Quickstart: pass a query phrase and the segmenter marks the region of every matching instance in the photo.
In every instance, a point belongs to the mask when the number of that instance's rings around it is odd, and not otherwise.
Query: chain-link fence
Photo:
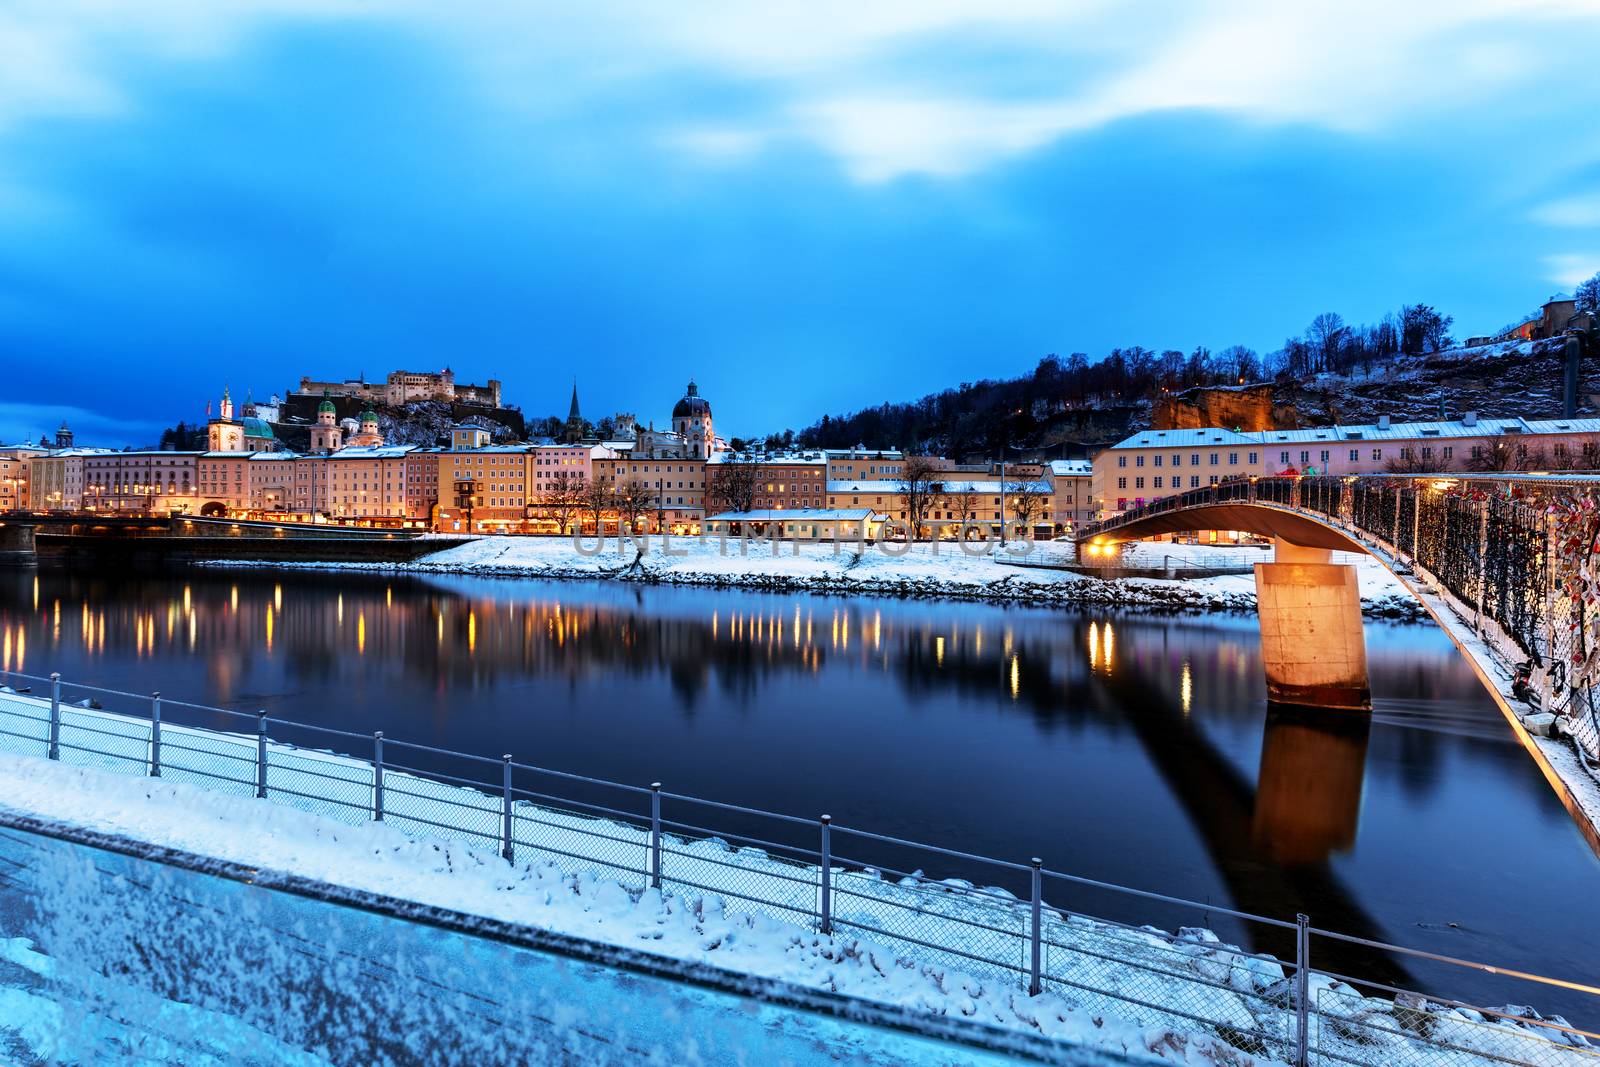
[[[946,990],[1010,989],[1054,998],[1039,1010],[1076,1010],[1178,1034],[1199,1034],[1243,1054],[1274,1062],[1427,1065],[1600,1065],[1600,1035],[1520,1007],[1481,1008],[1319,970],[1313,964],[1308,920],[1288,922],[1046,870],[1039,861],[1002,861],[850,828],[763,811],[497,759],[249,714],[10,673],[0,678],[0,751],[136,775],[152,775],[276,803],[350,823],[378,820],[416,837],[453,839],[516,861],[551,864],[572,878],[612,880],[634,895],[654,886],[733,912],[756,914],[842,941],[837,951],[858,954],[883,970],[900,966],[937,974]],[[1077,892],[1108,893],[1191,911],[1205,921],[1219,914],[1293,942],[1292,959],[1227,945],[1208,929],[1135,927],[1046,903],[1046,887],[1057,902]],[[1600,1018],[1600,989],[1364,941],[1380,953],[1407,954],[1591,996]],[[992,870],[994,886],[927,876],[925,869],[953,859]],[[284,737],[331,735],[346,752],[296,745]],[[174,713],[244,726],[233,731],[173,721]]]

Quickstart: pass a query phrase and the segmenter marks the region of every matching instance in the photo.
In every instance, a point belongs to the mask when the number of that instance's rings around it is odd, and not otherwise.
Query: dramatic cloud
[[[300,377],[451,365],[466,379],[496,374],[531,412],[561,411],[575,371],[588,409],[658,417],[694,373],[734,433],[765,432],[834,411],[1027,368],[1046,352],[1102,354],[1113,345],[1273,347],[1327,309],[1359,322],[1418,299],[1447,309],[1466,332],[1504,322],[1598,266],[1600,152],[1592,112],[1600,93],[1600,2],[1377,2],[969,0],[552,4],[505,0],[15,0],[0,10],[0,358],[21,396],[102,412],[116,444],[201,412],[224,378],[265,395]]]

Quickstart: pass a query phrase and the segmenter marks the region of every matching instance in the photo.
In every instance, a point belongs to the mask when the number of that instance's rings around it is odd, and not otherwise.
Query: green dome
[[[318,406],[317,410],[318,414],[329,413],[334,413],[336,409],[330,398],[330,393],[326,389],[324,392],[324,398]]]
[[[361,413],[360,420],[363,422],[377,422],[378,418],[377,414],[373,408],[369,406]]]

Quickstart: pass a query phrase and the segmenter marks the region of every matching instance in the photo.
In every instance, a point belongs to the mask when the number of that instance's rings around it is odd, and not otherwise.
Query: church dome
[[[317,410],[318,414],[329,413],[334,413],[336,409],[327,391],[325,390],[323,399],[319,404]]]
[[[708,417],[712,414],[708,401],[698,395],[696,383],[692,380],[688,383],[685,396],[677,402],[672,413],[672,418]]]

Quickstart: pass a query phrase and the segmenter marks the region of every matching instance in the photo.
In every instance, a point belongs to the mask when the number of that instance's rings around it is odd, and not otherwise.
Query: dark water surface
[[[1600,865],[1455,648],[1433,624],[1367,623],[1375,713],[1304,720],[1267,714],[1254,616],[1164,616],[871,598],[835,598],[593,583],[200,571],[157,576],[88,575],[46,570],[0,572],[0,667],[247,710],[522,761],[811,818],[826,811],[840,823],[1016,861],[1036,855],[1058,870],[1283,918],[1304,910],[1320,926],[1576,980],[1595,980],[1600,931],[1586,916],[1600,886]],[[1496,982],[1417,964],[1389,976],[1495,1003],[1534,1003],[1600,1022],[1586,998]],[[1289,948],[1222,919],[1100,894],[1060,903],[1127,921],[1205,923],[1276,952]],[[1006,882],[976,865],[922,858],[930,873]],[[1319,943],[1324,966],[1367,966],[1374,961]]]

